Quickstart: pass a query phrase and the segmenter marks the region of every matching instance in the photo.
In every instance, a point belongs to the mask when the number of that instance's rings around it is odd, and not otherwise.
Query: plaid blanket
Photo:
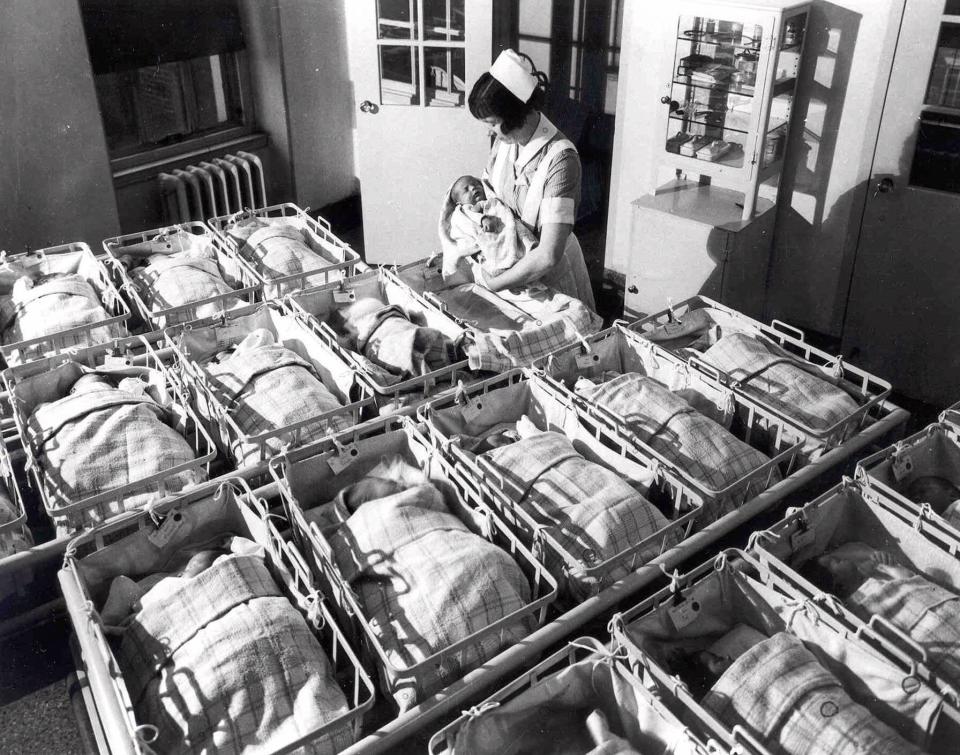
[[[877,564],[872,574],[846,602],[865,621],[872,615],[879,615],[907,634],[928,653],[928,667],[936,674],[956,687],[960,684],[960,597],[919,575],[905,576],[903,567],[892,567],[885,564]]]
[[[374,300],[362,300],[340,312],[347,327],[354,334],[354,349],[375,365],[404,379],[420,376],[453,364],[460,360],[457,348],[453,341],[435,328],[423,327],[411,322],[409,315],[400,306],[379,304]]]
[[[854,413],[858,408],[857,402],[842,389],[832,384],[825,375],[811,365],[803,364],[773,343],[744,333],[734,333],[720,339],[703,354],[703,360],[723,371],[741,383],[744,391],[806,426],[818,430],[825,430]]]
[[[151,312],[176,307],[216,296],[230,294],[233,290],[223,277],[213,249],[209,247],[180,253],[172,256],[158,255],[151,257],[149,265],[135,270],[132,276]],[[202,305],[196,311],[194,320],[214,316],[227,305],[220,303]],[[229,305],[235,306],[243,302],[235,298]]]
[[[867,709],[853,701],[840,683],[795,636],[780,632],[754,646],[735,661],[704,698],[703,705],[729,727],[744,726],[774,752],[809,755],[859,755],[863,753],[897,755],[907,755],[923,752],[902,738],[892,729],[874,717]]]
[[[148,397],[106,387],[99,390],[69,395],[38,407],[27,420],[26,438],[39,464],[49,505],[58,508],[146,478],[195,459],[194,451],[185,439],[167,424],[165,410]],[[151,485],[146,491],[126,495],[121,503],[111,502],[108,508],[109,515],[137,508],[157,497],[157,485]],[[173,493],[203,479],[201,470],[188,470],[164,479],[166,490]],[[67,531],[77,529],[102,520],[101,514],[94,508],[67,518]]]
[[[229,228],[226,233],[241,243],[240,254],[254,264],[256,270],[267,281],[306,272],[319,271],[337,264],[337,260],[329,259],[310,247],[308,234],[288,221],[280,220],[266,220],[255,218],[258,224]],[[298,287],[295,281],[275,287],[274,295],[279,296]],[[305,279],[308,286],[325,282],[323,275]]]
[[[3,343],[8,344],[50,336],[62,331],[103,321],[110,317],[99,298],[96,290],[83,276],[76,274],[66,274],[30,288],[22,290],[15,288],[12,297],[4,302],[3,320],[4,324]],[[102,326],[74,336],[70,345],[85,346],[110,340],[121,335],[115,326]]]
[[[472,333],[471,340],[464,347],[470,369],[503,372],[517,367],[528,366],[556,351],[580,341],[582,337],[596,332],[600,326],[600,319],[576,322],[564,316],[550,321],[526,326],[523,330],[510,332]]]
[[[626,429],[704,486],[716,491],[725,489],[769,461],[768,457],[736,437],[720,425],[694,409],[689,403],[654,379],[637,373],[626,373],[598,385],[586,380],[579,380],[575,386],[575,391],[589,401],[603,407],[622,421]],[[781,475],[774,469],[772,481],[778,481]]]
[[[529,587],[523,572],[505,551],[469,531],[465,525],[449,512],[439,491],[426,483],[360,505],[330,538],[335,560],[343,575],[356,592],[392,665],[407,668],[524,607],[530,600]],[[527,635],[533,629],[525,619],[489,634],[438,664],[418,673],[416,695],[426,696],[443,688]],[[394,692],[401,710],[416,703],[406,689]]]
[[[582,457],[567,437],[555,432],[544,432],[489,451],[485,455],[504,476],[519,487],[522,496],[515,502],[538,523],[549,528],[549,532],[579,564],[564,564],[552,549],[545,550],[545,564],[555,575],[580,565],[586,569],[607,560],[667,526],[668,520],[649,502],[615,473]],[[632,557],[611,565],[602,572],[602,579],[611,582],[626,576],[632,569]],[[589,594],[594,586],[583,576],[572,573],[568,587],[577,595]],[[637,555],[637,565],[657,555],[661,544],[658,539]]]
[[[231,449],[240,466],[255,463],[261,459],[261,444],[245,441],[249,437],[286,427],[341,408],[342,404],[324,384],[311,365],[283,346],[272,344],[236,352],[219,364],[206,365],[205,369],[216,398],[233,419],[244,436],[230,439]],[[350,427],[353,423],[349,413],[341,413],[307,425],[298,431],[298,442],[308,442]],[[266,440],[263,445],[270,455],[279,453],[284,439],[275,436]]]
[[[139,722],[157,727],[158,736],[153,748],[164,753],[228,753],[273,752],[348,712],[347,700],[337,684],[332,665],[304,619],[279,590],[261,557],[233,556],[219,560],[162,601],[156,601],[139,611],[123,636],[118,657]],[[334,730],[306,746],[306,753],[333,753],[352,744],[350,726]]]

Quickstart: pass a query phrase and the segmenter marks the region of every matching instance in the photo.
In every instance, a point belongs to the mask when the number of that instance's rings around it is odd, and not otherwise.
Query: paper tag
[[[583,354],[576,357],[576,364],[578,369],[589,369],[598,366],[600,362],[600,356],[594,352],[589,354]]]
[[[793,551],[797,552],[815,543],[816,539],[816,534],[814,529],[806,528],[794,533],[790,538],[791,547]]]
[[[349,444],[344,446],[338,453],[332,455],[327,458],[327,463],[335,475],[339,474],[353,463],[359,455],[359,451],[354,444]]]
[[[480,415],[483,412],[486,400],[482,398],[471,401],[461,409],[462,416],[467,423],[473,423]]]
[[[148,535],[148,540],[156,547],[161,548],[168,544],[183,526],[185,522],[182,514],[178,511],[174,511],[166,516],[160,527]]]
[[[342,290],[333,291],[334,304],[348,304],[356,301],[356,294],[354,290],[350,289],[346,289]]]
[[[912,473],[913,469],[913,465],[912,458],[907,454],[901,454],[893,458],[892,471],[895,479],[899,482]]]
[[[108,368],[119,367],[126,367],[131,365],[131,358],[124,356],[109,355],[104,358],[103,362],[103,366]]]
[[[676,629],[681,629],[695,620],[698,616],[701,609],[700,601],[694,599],[684,601],[678,605],[668,609],[668,614],[673,622]]]

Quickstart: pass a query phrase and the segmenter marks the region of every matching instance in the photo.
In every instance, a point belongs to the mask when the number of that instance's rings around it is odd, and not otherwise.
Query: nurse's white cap
[[[497,58],[489,70],[490,75],[500,83],[522,102],[526,103],[539,82],[537,77],[533,75],[529,62],[512,49],[505,49]]]

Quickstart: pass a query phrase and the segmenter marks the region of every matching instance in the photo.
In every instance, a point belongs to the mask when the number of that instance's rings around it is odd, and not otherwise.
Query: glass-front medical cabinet
[[[744,192],[743,220],[753,216],[759,184],[778,183],[785,152],[809,13],[809,3],[762,1],[741,3],[699,1],[675,3],[676,18],[674,52],[670,75],[662,96],[662,147],[655,145],[657,169],[673,168],[678,176],[707,176],[712,183]]]

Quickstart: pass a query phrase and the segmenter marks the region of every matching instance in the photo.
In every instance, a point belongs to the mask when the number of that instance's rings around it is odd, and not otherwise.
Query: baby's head
[[[451,190],[451,197],[458,205],[474,205],[485,200],[486,197],[482,182],[478,178],[468,175],[464,175],[457,179]]]
[[[928,502],[935,512],[942,514],[949,505],[960,498],[960,490],[949,480],[943,477],[932,475],[916,477],[905,487],[904,492],[907,498],[917,503]]]
[[[113,387],[112,383],[106,376],[95,373],[85,373],[76,380],[70,390],[70,394],[77,394],[91,392]]]
[[[826,552],[802,566],[799,572],[822,589],[832,593],[844,600],[851,595],[871,576],[878,565],[896,565],[896,560],[893,555],[862,542],[852,541]]]

